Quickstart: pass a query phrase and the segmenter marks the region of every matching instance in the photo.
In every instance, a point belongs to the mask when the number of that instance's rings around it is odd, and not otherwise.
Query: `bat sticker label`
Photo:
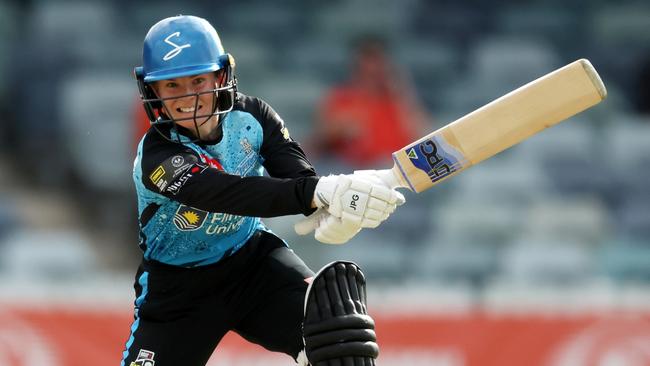
[[[455,172],[463,169],[468,164],[462,154],[449,144],[440,136],[434,136],[430,138],[408,148],[407,147],[406,154],[413,165],[427,174],[433,184],[434,183],[450,175]]]

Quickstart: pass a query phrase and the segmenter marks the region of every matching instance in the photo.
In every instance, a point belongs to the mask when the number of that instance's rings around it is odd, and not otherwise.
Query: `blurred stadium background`
[[[650,99],[650,3],[641,0],[453,1],[402,0],[264,1],[0,1],[0,170],[0,366],[46,366],[117,365],[129,331],[132,313],[132,279],[138,260],[135,196],[130,178],[135,138],[136,85],[131,76],[132,67],[140,64],[142,40],[148,28],[161,18],[178,14],[202,15],[217,27],[225,47],[237,60],[240,91],[267,99],[284,118],[295,139],[307,141],[313,128],[316,104],[326,89],[346,74],[349,41],[361,33],[379,33],[389,40],[394,61],[410,74],[420,99],[432,117],[431,128],[437,128],[516,87],[576,59],[588,57],[600,73],[610,94],[603,104],[545,132],[422,195],[407,194],[407,204],[378,230],[364,232],[346,246],[325,246],[293,233],[292,226],[298,216],[266,220],[315,269],[334,259],[354,259],[366,270],[370,285],[370,309],[378,319],[378,331],[383,349],[379,365],[650,365]],[[291,365],[287,356],[270,355],[232,336],[218,350],[209,365]],[[321,173],[328,173],[332,162],[314,162]]]

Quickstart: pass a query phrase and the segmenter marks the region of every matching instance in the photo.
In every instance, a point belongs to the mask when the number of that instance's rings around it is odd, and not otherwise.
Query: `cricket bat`
[[[418,193],[430,188],[468,168],[481,162],[545,129],[571,117],[597,104],[606,98],[606,89],[597,72],[588,60],[580,59],[561,68],[547,74],[499,98],[392,153],[394,164],[392,168],[371,171],[392,188],[407,188]],[[316,228],[318,218],[313,215],[295,225],[296,233],[303,235]]]
[[[606,89],[597,72],[588,60],[580,59],[561,68],[547,74],[501,97],[396,151],[392,155],[395,165],[390,169],[377,171],[382,180],[394,188],[404,187],[418,193],[428,189],[468,168],[481,162],[545,129],[571,117],[601,102],[607,95]]]

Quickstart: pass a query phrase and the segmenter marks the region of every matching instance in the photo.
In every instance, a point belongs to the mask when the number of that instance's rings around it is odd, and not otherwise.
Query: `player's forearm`
[[[212,184],[206,184],[197,180],[186,185],[183,190],[176,195],[174,199],[184,204],[210,212],[221,212],[245,216],[264,217],[272,217],[299,214],[309,214],[313,211],[312,204],[315,187],[318,181],[318,177],[304,177],[289,179],[282,179],[266,177],[242,177],[232,175],[222,176]]]

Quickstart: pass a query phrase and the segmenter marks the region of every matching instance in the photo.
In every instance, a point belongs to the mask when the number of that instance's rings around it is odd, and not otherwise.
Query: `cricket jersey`
[[[233,110],[222,117],[219,138],[211,142],[194,142],[183,133],[181,128],[164,127],[150,128],[139,143],[134,164],[133,177],[138,198],[140,244],[145,259],[185,267],[192,267],[214,263],[236,251],[244,245],[257,230],[267,230],[259,218],[314,212],[311,203],[318,177],[299,144],[291,138],[281,118],[268,104],[257,98],[238,93]]]

